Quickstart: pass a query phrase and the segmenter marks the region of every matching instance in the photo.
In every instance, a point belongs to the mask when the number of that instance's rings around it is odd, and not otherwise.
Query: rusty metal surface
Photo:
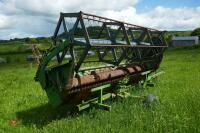
[[[92,94],[90,90],[92,88],[100,86],[106,84],[113,84],[113,85],[121,79],[123,79],[123,76],[113,79],[109,80],[107,80],[103,82],[97,82],[93,84],[84,86],[77,87],[73,88],[70,90],[66,90],[62,92],[61,96],[63,100],[64,101],[66,102],[64,103],[68,103],[72,104],[81,102],[81,101],[86,99],[91,96],[92,96]],[[130,75],[130,79],[132,83],[136,83],[143,77],[138,73]],[[114,92],[114,88],[112,88],[108,90],[111,92]]]
[[[121,77],[128,74],[134,74],[142,71],[142,67],[137,65],[133,65],[135,66],[121,67],[120,67],[114,70],[111,70],[103,72],[98,72],[100,73],[93,72],[89,75],[80,77],[74,77],[72,83],[72,88],[83,86],[95,84],[95,83],[104,81],[109,80],[115,79],[116,78]]]

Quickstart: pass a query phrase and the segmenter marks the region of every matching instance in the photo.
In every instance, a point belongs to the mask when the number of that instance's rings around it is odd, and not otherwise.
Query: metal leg
[[[111,93],[109,93],[103,94],[103,90],[111,86],[110,84],[107,84],[99,87],[97,87],[92,89],[91,92],[98,92],[100,93],[99,97],[94,98],[87,101],[83,101],[81,104],[77,105],[79,111],[83,110],[90,107],[94,107],[105,110],[110,111],[111,111],[111,106],[103,103],[103,101],[107,100],[115,96]]]

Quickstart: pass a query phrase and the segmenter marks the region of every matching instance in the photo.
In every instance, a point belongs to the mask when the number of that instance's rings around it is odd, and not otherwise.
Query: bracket
[[[146,71],[140,74],[143,76],[145,76],[144,80],[141,80],[139,83],[139,87],[146,88],[147,86],[152,87],[154,87],[155,86],[153,82],[151,81],[160,75],[166,73],[164,71],[156,72],[152,74],[152,71]]]
[[[105,110],[110,111],[111,111],[111,106],[103,103],[104,101],[112,98],[116,96],[115,95],[111,93],[109,93],[103,94],[103,90],[110,87],[112,85],[110,84],[105,84],[105,85],[98,87],[92,89],[91,92],[93,93],[97,93],[95,92],[99,93],[99,96],[96,97],[87,101],[82,101],[82,103],[78,105],[77,106],[79,111],[83,110],[90,107],[94,107]]]

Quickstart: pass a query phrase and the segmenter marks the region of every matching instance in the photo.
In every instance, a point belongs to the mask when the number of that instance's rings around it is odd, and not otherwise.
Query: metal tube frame
[[[75,13],[60,13],[60,17],[53,37],[54,42],[54,46],[57,46],[57,42],[59,37],[58,34],[59,29],[62,28],[61,25],[62,23],[64,26],[64,31],[67,39],[69,40],[70,44],[69,43],[70,48],[64,51],[63,51],[61,57],[58,53],[57,58],[57,59],[60,64],[64,58],[64,57],[68,50],[70,50],[71,57],[73,57],[72,59],[75,65],[75,72],[78,73],[82,63],[83,63],[88,53],[91,49],[96,50],[98,55],[99,61],[102,62],[112,64],[117,66],[118,65],[123,61],[121,60],[128,60],[129,62],[133,61],[133,63],[135,58],[137,58],[141,60],[141,61],[148,57],[152,50],[153,51],[153,55],[151,55],[151,57],[158,54],[162,54],[167,45],[164,38],[164,31],[159,31],[155,29],[149,28],[144,27],[123,22],[111,19],[90,14],[86,13],[84,13],[80,11],[81,12]],[[84,20],[97,21],[102,23],[102,27],[99,29],[99,33],[97,38],[98,40],[101,36],[104,30],[106,30],[107,39],[109,39],[110,40],[112,44],[110,45],[101,44],[95,45],[90,42],[90,36],[87,30],[86,24]],[[74,37],[74,35],[79,23],[80,23],[82,30],[84,34],[83,38],[86,40],[85,43],[76,41]],[[74,47],[80,45],[85,46],[84,51],[78,61],[75,60],[74,49]],[[77,19],[71,31],[69,31],[65,21],[65,18],[73,18],[72,17]],[[142,32],[137,41],[139,42],[135,45],[131,45],[131,41],[135,40],[134,31],[136,30],[141,30]],[[116,40],[120,30],[122,31],[123,36],[122,40],[125,40],[126,44],[118,44]],[[108,26],[119,26],[115,35],[111,35]],[[156,39],[163,43],[157,44],[155,44],[152,39],[152,34],[157,35]],[[109,60],[105,59],[105,56],[111,51],[113,56],[111,60]],[[144,45],[143,42],[146,37],[148,38],[149,42],[147,42],[151,45]],[[121,52],[119,57],[117,57],[117,49],[122,49],[122,52]],[[101,54],[100,50],[103,50],[103,54]],[[144,51],[145,48],[146,52],[146,53],[141,51]],[[138,51],[136,52],[133,51]],[[135,54],[132,53],[134,52]]]

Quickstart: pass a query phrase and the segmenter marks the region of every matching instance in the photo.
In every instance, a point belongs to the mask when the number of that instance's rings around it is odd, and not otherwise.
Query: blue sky
[[[81,10],[87,12],[111,18],[129,22],[138,25],[154,28],[161,30],[192,30],[200,26],[200,0],[66,0],[46,0],[0,0],[0,39],[7,39],[23,37],[27,37],[48,36],[52,35],[57,23],[60,12],[77,12]]]
[[[140,12],[145,12],[153,9],[158,6],[162,6],[168,8],[173,8],[188,7],[194,8],[200,6],[200,0],[140,0],[140,1],[136,6],[137,11]]]

